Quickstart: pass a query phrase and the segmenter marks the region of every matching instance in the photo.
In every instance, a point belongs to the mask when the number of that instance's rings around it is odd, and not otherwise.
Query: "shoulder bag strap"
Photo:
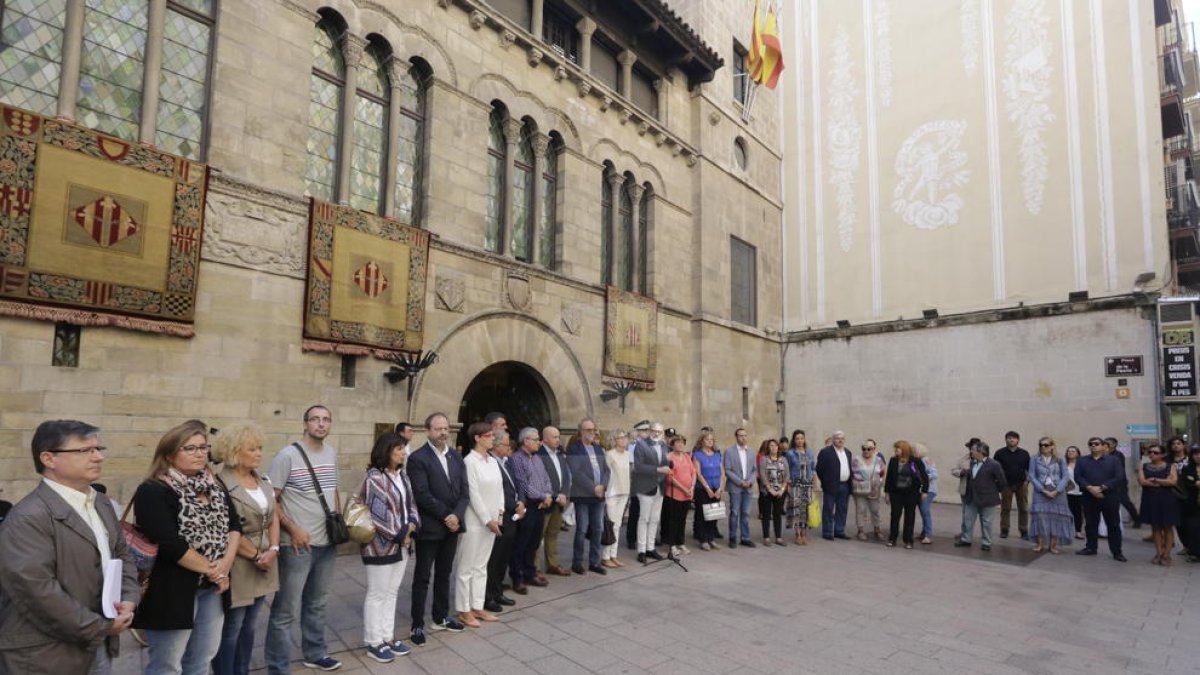
[[[318,495],[322,507],[327,516],[332,515],[332,511],[329,507],[321,486],[305,450],[299,442],[296,442],[291,445],[298,450],[314,482],[314,486]]]

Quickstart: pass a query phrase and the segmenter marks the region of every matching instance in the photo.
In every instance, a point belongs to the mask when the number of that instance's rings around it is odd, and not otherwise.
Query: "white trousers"
[[[639,553],[653,551],[661,516],[663,496],[663,492],[661,488],[653,495],[637,494],[640,510],[637,531],[637,548]]]
[[[384,643],[390,644],[395,638],[394,634],[397,594],[403,580],[408,560],[406,559],[386,565],[365,565],[367,585],[363,611],[363,639],[367,646],[377,646]]]
[[[485,601],[487,574],[487,567],[494,541],[495,535],[485,527],[472,525],[461,534],[455,558],[455,609],[459,612],[467,612],[473,610],[482,610]]]
[[[613,522],[614,532],[618,534],[617,539],[620,540],[621,524],[629,497],[629,495],[611,495],[606,497],[606,510],[608,519]],[[618,549],[618,542],[614,543],[604,547],[602,551],[602,559],[613,559],[617,557]]]

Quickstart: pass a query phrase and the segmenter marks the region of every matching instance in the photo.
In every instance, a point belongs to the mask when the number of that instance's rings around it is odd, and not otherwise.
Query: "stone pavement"
[[[953,548],[951,538],[959,522],[957,505],[935,505],[936,543],[910,551],[871,543],[817,540],[809,545],[700,552],[696,546],[684,560],[688,573],[666,561],[642,568],[622,549],[626,567],[607,574],[552,578],[549,588],[533,588],[495,622],[461,634],[431,633],[428,645],[391,664],[377,664],[359,646],[364,578],[357,555],[341,556],[327,617],[330,646],[346,674],[463,673],[485,672],[494,675],[597,673],[956,673],[1017,674],[1196,673],[1200,655],[1200,566],[1179,561],[1172,569],[1149,565],[1154,549],[1139,538],[1149,530],[1129,530],[1125,551],[1131,562],[1120,564],[1108,557],[1103,540],[1097,557],[1063,555],[1031,554],[1027,541],[997,539],[993,552]],[[138,673],[144,654],[126,635],[116,673]],[[408,579],[398,601],[397,635],[408,634]],[[570,551],[565,532],[559,551]],[[261,646],[256,652],[255,668],[261,668]],[[313,673],[295,662],[295,673]]]

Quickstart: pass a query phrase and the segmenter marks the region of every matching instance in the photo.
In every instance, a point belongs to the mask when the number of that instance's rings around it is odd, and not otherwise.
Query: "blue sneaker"
[[[367,649],[367,655],[376,661],[382,663],[390,663],[394,661],[394,655],[389,645],[385,643],[377,646],[369,646]]]
[[[440,621],[436,621],[432,624],[431,629],[436,631],[445,630],[456,633],[465,631],[465,626],[455,618],[451,617],[448,617]]]
[[[412,650],[412,648],[404,644],[399,640],[394,640],[389,646],[394,656],[407,656]]]
[[[332,657],[326,656],[316,661],[304,661],[303,664],[306,668],[312,669],[316,669],[324,671],[331,671],[339,669],[343,664]]]
[[[414,646],[420,647],[424,646],[427,640],[424,629],[423,627],[415,627],[411,630],[410,639]]]

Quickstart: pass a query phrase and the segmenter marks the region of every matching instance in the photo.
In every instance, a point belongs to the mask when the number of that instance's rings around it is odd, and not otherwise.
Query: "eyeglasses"
[[[1089,441],[1088,444],[1090,446],[1097,446],[1101,445],[1101,442],[1097,441]]]
[[[1152,449],[1146,451],[1146,454],[1151,455],[1160,455],[1164,453],[1160,450],[1156,450]]]
[[[1039,443],[1039,447],[1053,447],[1055,443]]]
[[[200,445],[189,445],[181,446],[179,450],[186,453],[193,454],[207,453],[211,448],[211,444],[202,444]]]
[[[48,450],[48,452],[55,454],[68,454],[72,453],[87,454],[95,452],[97,453],[104,454],[107,450],[107,446],[88,446],[90,447],[78,448],[63,448]]]

